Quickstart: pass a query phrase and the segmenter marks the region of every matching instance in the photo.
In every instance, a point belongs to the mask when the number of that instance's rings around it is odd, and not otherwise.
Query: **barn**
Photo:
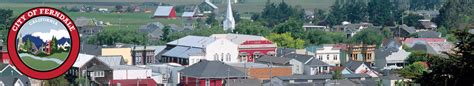
[[[172,19],[176,19],[176,11],[174,7],[172,6],[158,6],[153,16],[153,18],[163,18]]]

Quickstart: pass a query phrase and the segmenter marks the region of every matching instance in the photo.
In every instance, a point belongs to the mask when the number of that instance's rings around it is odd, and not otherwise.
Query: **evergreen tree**
[[[51,49],[52,52],[50,53],[53,54],[55,52],[59,51],[59,49],[57,45],[59,44],[57,43],[58,41],[54,35],[50,41],[52,42],[50,43]]]

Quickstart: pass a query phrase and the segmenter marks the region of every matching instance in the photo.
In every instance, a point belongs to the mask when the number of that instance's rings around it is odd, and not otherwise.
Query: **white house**
[[[63,43],[65,44],[60,44],[56,45],[58,46],[58,48],[66,50],[68,49],[66,48],[71,46],[67,41],[65,42]]]
[[[317,58],[322,61],[330,65],[335,66],[340,66],[341,62],[340,64],[340,54],[341,53],[339,49],[333,48],[334,45],[332,44],[325,44],[320,48],[316,49],[315,53],[316,57]]]
[[[191,65],[200,61],[200,60],[221,61],[226,63],[230,63],[239,62],[237,56],[238,58],[238,44],[236,44],[224,38],[209,37],[197,36],[187,36],[177,40],[167,43],[167,50],[163,53],[161,58],[162,62],[173,63],[178,63],[184,65]]]
[[[380,74],[374,70],[370,68],[367,64],[367,63],[360,61],[349,61],[345,66],[354,73],[357,74],[367,74],[372,77],[379,77]]]

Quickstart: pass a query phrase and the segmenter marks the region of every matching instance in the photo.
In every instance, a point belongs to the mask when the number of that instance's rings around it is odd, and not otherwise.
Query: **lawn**
[[[60,53],[55,53],[49,56],[43,57],[46,58],[58,58],[60,60],[65,61],[67,58],[69,54],[69,52],[62,52]]]
[[[22,57],[22,61],[28,66],[34,69],[42,71],[45,71],[53,69],[59,66],[60,65],[52,61],[44,61],[32,59],[31,57],[25,56],[27,57]]]

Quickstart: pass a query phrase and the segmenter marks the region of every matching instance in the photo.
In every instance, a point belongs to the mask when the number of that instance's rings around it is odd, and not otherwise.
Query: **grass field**
[[[23,57],[22,60],[26,65],[37,70],[44,71],[50,70],[55,68],[59,66],[60,65],[52,61],[44,61],[32,59],[31,57]]]
[[[26,57],[21,57],[21,60],[28,66],[34,69],[42,71],[45,71],[53,69],[59,66],[61,64],[58,64],[52,61],[47,61],[37,60],[32,58],[28,56],[24,56]],[[53,58],[51,57],[58,58],[60,60],[65,61],[65,60],[69,54],[69,52],[61,52],[63,53],[58,53],[45,57],[41,57],[44,58]]]

